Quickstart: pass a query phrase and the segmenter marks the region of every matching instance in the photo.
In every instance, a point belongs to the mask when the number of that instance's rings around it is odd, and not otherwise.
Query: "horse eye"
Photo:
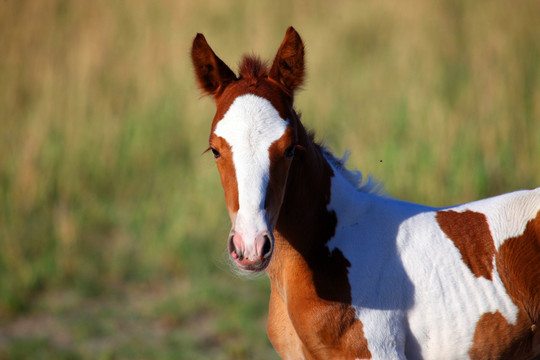
[[[295,145],[292,145],[288,147],[285,152],[285,157],[289,159],[292,159],[290,158],[294,157],[295,151]]]
[[[216,159],[220,157],[221,156],[219,152],[216,149],[212,148],[211,149],[211,150],[214,156],[215,159],[216,157]]]

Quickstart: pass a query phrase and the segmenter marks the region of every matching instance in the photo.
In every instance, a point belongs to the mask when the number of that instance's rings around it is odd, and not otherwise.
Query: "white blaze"
[[[269,148],[274,142],[282,137],[285,132],[289,122],[280,117],[279,113],[267,99],[251,94],[246,94],[236,98],[222,119],[218,123],[215,130],[215,134],[225,139],[231,147],[238,186],[239,210],[236,219],[235,229],[241,233],[250,253],[255,236],[260,232],[266,230],[268,221],[264,214],[264,205],[270,169]]]

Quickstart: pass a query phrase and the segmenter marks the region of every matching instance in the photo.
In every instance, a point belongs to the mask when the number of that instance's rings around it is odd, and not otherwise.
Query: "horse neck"
[[[298,122],[298,142],[303,149],[299,151],[292,164],[289,172],[286,191],[274,233],[276,241],[274,257],[267,271],[271,278],[281,277],[281,268],[291,265],[290,261],[302,261],[310,267],[309,260],[322,254],[327,251],[326,244],[335,233],[336,217],[334,212],[327,209],[330,199],[330,190],[334,171],[324,156],[321,149],[307,132],[300,122]]]

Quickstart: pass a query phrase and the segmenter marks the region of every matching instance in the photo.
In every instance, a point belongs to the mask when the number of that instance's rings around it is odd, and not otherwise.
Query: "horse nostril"
[[[230,256],[234,259],[240,261],[242,261],[244,257],[242,251],[238,250],[234,242],[234,238],[235,234],[234,230],[232,230],[229,235],[228,245],[229,251]]]
[[[264,242],[263,247],[261,252],[261,256],[264,258],[268,257],[270,255],[272,248],[272,243],[270,238],[268,235],[264,235]]]
[[[236,260],[241,261],[244,259],[244,256],[242,252],[237,250],[233,243],[232,249],[231,247],[230,252],[230,254],[232,258]]]

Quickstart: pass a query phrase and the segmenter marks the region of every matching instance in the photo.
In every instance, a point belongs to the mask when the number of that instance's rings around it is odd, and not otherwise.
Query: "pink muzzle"
[[[254,240],[251,244],[247,243],[240,232],[236,232],[233,228],[229,234],[228,247],[230,256],[241,270],[252,272],[262,271],[268,266],[273,250],[273,237],[269,231],[262,231],[255,236]]]

